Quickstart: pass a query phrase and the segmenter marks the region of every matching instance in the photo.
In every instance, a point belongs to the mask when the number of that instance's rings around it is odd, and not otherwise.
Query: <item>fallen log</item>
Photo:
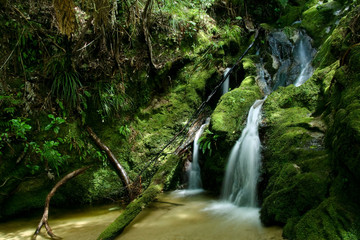
[[[150,184],[148,188],[136,199],[131,202],[125,209],[123,213],[111,224],[102,232],[98,238],[98,240],[109,240],[115,238],[122,233],[126,226],[128,226],[135,217],[146,207],[155,200],[158,194],[162,192],[165,186],[171,182],[180,165],[181,168],[181,160],[175,155],[168,155],[166,158],[166,162],[161,166],[152,179]]]

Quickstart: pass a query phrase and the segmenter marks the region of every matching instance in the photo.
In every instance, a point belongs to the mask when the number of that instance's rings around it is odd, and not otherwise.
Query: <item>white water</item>
[[[222,199],[230,202],[238,206],[249,207],[257,207],[257,191],[256,191],[259,174],[259,168],[261,164],[261,154],[260,156],[261,145],[258,133],[258,126],[260,118],[262,104],[266,99],[261,100],[257,100],[250,109],[246,126],[242,133],[241,137],[237,141],[231,151],[228,162],[225,177],[222,194]]]
[[[273,60],[273,68],[277,69],[277,71],[273,77],[271,85],[273,90],[275,90],[281,86],[286,86],[293,84],[297,87],[306,82],[313,74],[313,68],[311,63],[316,51],[311,44],[312,39],[302,31],[298,30],[291,38],[291,42],[285,33],[281,31],[274,32],[269,34],[268,38]]]
[[[188,189],[191,190],[202,189],[201,172],[199,162],[199,142],[198,144],[199,139],[204,131],[205,127],[209,124],[210,120],[209,117],[196,133],[193,145],[193,156],[191,164],[190,163],[189,178]]]
[[[223,95],[228,92],[229,88],[229,75],[225,80],[222,85],[222,95]],[[229,72],[231,68],[226,68],[223,75],[225,77],[228,72]]]
[[[311,65],[311,62],[314,54],[313,51],[314,51],[311,45],[310,38],[306,37],[300,32],[300,37],[298,45],[295,48],[295,52],[294,54],[297,58],[300,65],[301,72],[300,73],[296,80],[294,81],[294,85],[297,87],[301,85],[307,81],[311,76],[313,73],[313,69]]]

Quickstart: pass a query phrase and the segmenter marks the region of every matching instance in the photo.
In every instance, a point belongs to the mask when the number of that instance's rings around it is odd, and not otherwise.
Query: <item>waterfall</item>
[[[300,67],[301,70],[299,75],[293,84],[297,87],[303,84],[306,80],[310,78],[313,72],[313,67],[312,69],[311,63],[314,53],[314,51],[311,45],[311,39],[303,34],[304,33],[300,32],[298,43],[295,47],[295,49],[294,54],[296,59],[298,59]]]
[[[277,69],[277,71],[273,78],[274,83],[273,84],[272,89],[275,90],[280,86],[285,86],[290,84],[288,76],[289,69],[291,66],[292,61],[291,59],[293,48],[292,44],[287,37],[285,33],[280,31],[269,34],[268,39],[270,48],[272,53],[273,63],[273,68]]]
[[[222,194],[222,198],[226,201],[231,202],[238,206],[253,207],[257,207],[257,191],[256,191],[259,174],[259,170],[261,163],[261,154],[260,156],[261,145],[258,133],[258,128],[262,105],[265,99],[261,100],[257,100],[250,109],[247,120],[247,124],[240,137],[232,149],[228,161]]]
[[[273,68],[278,70],[273,77],[272,90],[276,90],[279,86],[286,86],[293,84],[297,87],[304,83],[305,81],[311,77],[313,70],[311,62],[316,52],[311,43],[312,39],[302,31],[298,30],[293,36],[291,42],[283,31],[274,32],[268,35],[269,46],[272,53],[273,64]]]
[[[202,184],[201,177],[200,172],[201,174],[199,163],[199,145],[198,141],[204,131],[205,127],[209,124],[210,120],[210,118],[209,117],[206,121],[199,129],[196,133],[195,138],[193,144],[193,156],[192,161],[190,165],[189,176],[188,190],[202,189]]]
[[[271,82],[271,76],[264,66],[263,60],[264,59],[260,58],[260,63],[256,64],[257,70],[257,76],[256,80],[257,84],[261,90],[265,95],[269,95],[271,93],[271,89],[269,86],[269,85]]]
[[[231,76],[228,76],[225,80],[222,85],[222,95],[223,95],[228,92],[229,88],[229,77]],[[226,68],[223,75],[225,77],[230,70],[232,68]]]

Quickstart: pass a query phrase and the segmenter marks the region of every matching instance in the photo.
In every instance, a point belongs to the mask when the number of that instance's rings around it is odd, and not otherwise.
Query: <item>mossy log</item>
[[[179,165],[180,161],[178,157],[174,155],[169,155],[166,159],[164,164],[160,168],[154,176],[149,187],[136,199],[131,202],[120,216],[102,232],[98,238],[100,240],[106,240],[113,239],[117,236],[122,233],[126,226],[128,226],[135,217],[146,207],[152,202],[154,201],[156,197],[171,181],[177,168]]]

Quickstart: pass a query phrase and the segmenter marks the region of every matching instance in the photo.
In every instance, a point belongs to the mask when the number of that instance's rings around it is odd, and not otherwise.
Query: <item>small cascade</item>
[[[261,146],[260,139],[258,133],[258,128],[262,105],[265,99],[255,101],[255,102],[250,109],[247,120],[247,124],[240,137],[232,149],[228,160],[222,194],[222,198],[226,201],[228,201],[238,206],[251,207],[257,207],[257,191],[256,191],[259,174],[259,170],[261,163],[261,152],[260,154]]]
[[[311,64],[311,62],[315,53],[311,45],[311,39],[302,32],[299,33],[299,38],[294,50],[294,58],[299,60],[298,61],[298,66],[299,64],[301,70],[299,75],[296,79],[294,83],[295,86],[297,87],[303,84],[306,80],[310,78],[313,73],[313,68]]]
[[[229,77],[231,76],[228,76],[225,80],[222,85],[222,95],[223,95],[228,92],[229,88],[229,80],[230,82]],[[225,77],[227,75],[231,68],[226,68],[223,75]]]
[[[281,31],[274,32],[268,35],[268,39],[273,61],[273,68],[278,70],[277,71],[274,76],[271,84],[272,90],[276,90],[279,86],[286,86],[293,84],[298,87],[311,77],[313,70],[311,62],[316,52],[311,44],[311,38],[302,31],[298,30],[293,36],[290,41],[285,33]]]
[[[289,81],[288,73],[291,66],[292,60],[291,58],[293,49],[293,45],[287,37],[285,33],[281,31],[274,32],[268,35],[268,39],[270,48],[272,53],[273,63],[273,68],[278,70],[277,71],[273,78],[273,82],[272,89],[275,90],[280,86],[285,86],[291,84]]]
[[[271,89],[269,86],[269,85],[271,82],[271,76],[264,66],[263,60],[261,57],[260,62],[261,63],[256,64],[257,70],[257,76],[256,81],[261,90],[265,95],[269,95],[271,93]]]
[[[200,172],[201,174],[199,163],[199,145],[198,141],[204,131],[205,127],[210,124],[210,119],[209,117],[206,121],[199,129],[196,133],[193,145],[193,156],[192,161],[190,165],[190,169],[188,173],[189,174],[189,178],[188,189],[191,190],[202,189],[202,184],[201,177]]]

